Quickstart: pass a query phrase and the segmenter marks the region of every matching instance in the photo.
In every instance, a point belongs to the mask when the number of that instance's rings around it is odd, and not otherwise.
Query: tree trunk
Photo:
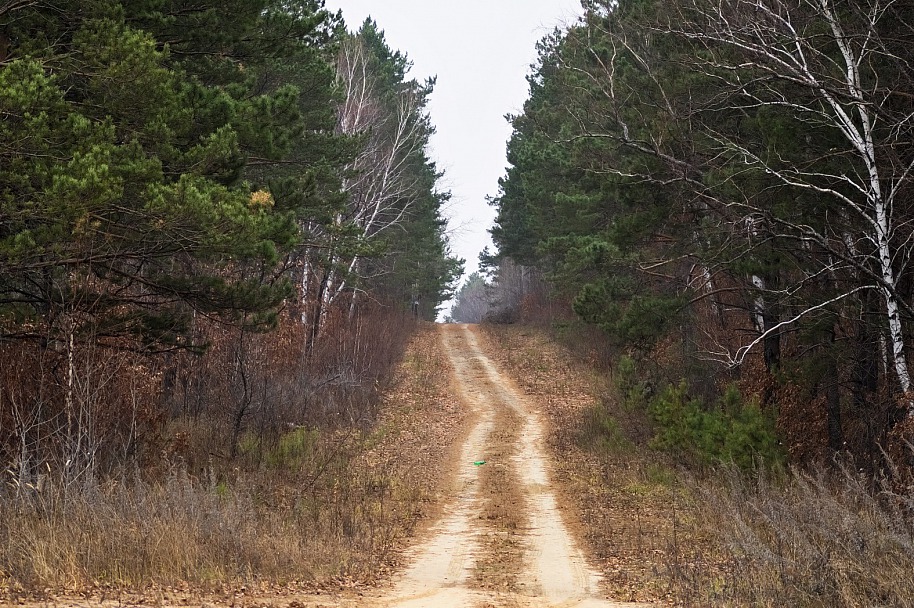
[[[838,453],[844,449],[844,445],[840,397],[839,372],[836,360],[830,353],[834,353],[837,334],[833,325],[829,330],[829,353],[824,354],[827,358],[827,366],[824,380],[825,386],[828,445],[832,453]]]
[[[899,387],[902,393],[906,395],[911,391],[911,380],[906,358],[905,342],[898,303],[894,294],[889,289],[884,289],[885,308],[888,321],[890,348],[890,355]],[[914,418],[914,404],[906,399],[908,416]]]
[[[307,357],[310,359],[319,336],[325,312],[325,300],[331,275],[331,270],[326,270],[323,275],[316,298],[315,306],[310,325],[306,346]]]
[[[761,334],[778,325],[780,321],[777,306],[769,304],[762,294],[769,289],[769,283],[775,282],[757,275],[753,275],[750,280],[759,293],[753,301],[753,317],[757,331]],[[763,344],[763,353],[766,370],[770,373],[775,371],[781,360],[781,344],[779,331],[773,331],[764,337]]]
[[[245,339],[246,331],[241,329],[239,335],[239,340],[236,352],[236,376],[240,384],[240,398],[232,420],[232,432],[230,442],[230,460],[234,460],[238,454],[238,448],[243,427],[244,420],[248,413],[252,402],[252,396],[248,380],[246,343]]]

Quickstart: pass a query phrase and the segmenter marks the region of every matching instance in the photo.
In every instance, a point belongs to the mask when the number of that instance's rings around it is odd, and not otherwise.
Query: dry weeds
[[[638,412],[626,412],[613,402],[611,389],[588,362],[558,347],[545,331],[527,327],[486,326],[485,334],[497,346],[501,365],[512,371],[527,393],[535,396],[552,426],[549,442],[556,460],[557,481],[567,503],[579,515],[579,531],[597,558],[611,595],[623,600],[662,601],[689,606],[812,606],[848,608],[863,606],[914,607],[914,501],[912,489],[874,479],[849,467],[807,473],[796,471],[748,474],[723,467],[694,478],[646,446],[645,420],[638,422]]]
[[[159,483],[132,478],[67,488],[49,485],[40,491],[6,487],[0,494],[0,599],[76,594],[98,597],[125,590],[174,589],[229,592],[269,583],[292,589],[357,586],[374,583],[397,565],[402,547],[422,520],[437,509],[437,489],[449,447],[463,427],[461,416],[439,379],[448,375],[448,365],[438,346],[435,328],[424,325],[414,339],[398,372],[398,383],[385,395],[380,421],[374,429],[320,432],[308,449],[294,459],[294,471],[289,466],[193,477],[176,468]]]
[[[523,495],[517,480],[517,472],[512,470],[512,458],[517,452],[519,430],[523,421],[517,412],[502,404],[494,417],[494,428],[489,437],[486,463],[483,467],[479,477],[484,502],[480,516],[483,520],[487,531],[474,572],[477,584],[482,589],[505,593],[517,592],[518,581],[523,565],[523,552],[522,529],[529,525],[524,515]]]
[[[908,491],[901,495],[887,483],[875,483],[864,475],[845,467],[836,471],[796,472],[776,477],[761,476],[751,480],[733,470],[720,470],[712,477],[693,486],[706,508],[699,526],[717,539],[721,558],[713,566],[701,562],[685,565],[677,574],[683,599],[691,605],[740,606],[822,606],[845,608],[864,606],[914,607],[914,499]]]
[[[603,575],[607,593],[619,601],[646,602],[670,601],[670,587],[662,575],[676,546],[693,542],[679,524],[683,516],[680,493],[669,484],[672,473],[652,460],[655,455],[634,446],[621,431],[614,446],[592,441],[595,412],[604,406],[601,397],[606,391],[605,381],[593,368],[556,344],[544,331],[532,327],[483,325],[485,337],[497,347],[490,349],[499,365],[507,370],[542,413],[549,427],[548,443],[554,460],[555,483],[565,506],[575,514],[568,522],[596,559],[594,564]],[[611,412],[621,418],[631,414],[623,412]]]

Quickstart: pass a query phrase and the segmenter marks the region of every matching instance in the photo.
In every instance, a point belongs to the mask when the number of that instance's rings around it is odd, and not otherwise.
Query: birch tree
[[[392,264],[370,264],[383,251],[387,259],[396,260],[401,249],[390,245],[416,229],[435,231],[429,244],[443,237],[431,224],[420,228],[414,220],[429,211],[418,207],[431,207],[435,216],[446,197],[437,192],[436,183],[439,176],[426,154],[429,139],[434,131],[426,111],[427,100],[433,89],[433,80],[422,83],[408,77],[409,63],[405,55],[388,47],[381,32],[371,20],[365,22],[360,31],[342,40],[336,64],[337,82],[342,98],[338,111],[337,132],[359,142],[358,152],[345,169],[342,185],[347,201],[324,230],[324,254],[310,264],[305,273],[312,285],[311,343],[319,336],[328,310],[343,298],[351,317],[366,280],[389,271]],[[430,261],[444,252],[429,252]],[[423,237],[413,234],[415,242],[423,242]]]
[[[755,347],[802,321],[872,291],[879,295],[891,370],[902,394],[911,391],[906,325],[914,312],[905,299],[904,285],[910,269],[911,233],[908,219],[912,157],[911,69],[902,44],[912,36],[900,3],[884,0],[848,4],[829,0],[686,0],[673,3],[593,3],[584,24],[571,33],[558,60],[561,68],[588,90],[565,108],[574,126],[565,131],[564,141],[595,140],[638,157],[655,159],[653,164],[619,162],[618,156],[594,170],[661,187],[679,186],[692,217],[704,217],[703,229],[713,223],[730,259],[758,256],[761,244],[777,241],[800,270],[783,286],[749,270],[743,288],[757,325],[757,335],[734,349],[725,347],[707,354],[730,365],[740,365]],[[781,319],[770,313],[769,301],[792,303]],[[712,246],[699,257],[715,259]],[[826,293],[817,287],[825,281],[833,286]]]
[[[398,68],[394,68],[394,82],[385,76],[377,58],[373,58],[369,46],[374,35],[370,27],[359,36],[349,38],[342,44],[338,70],[340,84],[345,92],[345,100],[340,112],[339,131],[344,134],[363,138],[365,143],[353,163],[348,167],[349,175],[343,182],[344,191],[349,195],[349,205],[345,218],[357,227],[365,239],[373,239],[401,224],[423,192],[420,166],[426,163],[425,149],[433,130],[424,111],[431,84],[422,85],[414,81],[402,81]],[[361,256],[353,255],[347,266],[347,272],[351,274],[359,269]],[[335,293],[343,289],[346,281],[341,281]],[[395,54],[393,62],[402,61]]]
[[[731,112],[750,113],[772,108],[788,112],[802,133],[826,132],[833,146],[823,155],[796,154],[791,157],[763,149],[742,138],[707,127],[705,131],[720,153],[752,170],[762,172],[790,192],[808,192],[826,201],[823,212],[831,214],[817,223],[794,221],[795,216],[776,214],[747,199],[728,201],[741,213],[770,222],[774,229],[802,243],[811,243],[827,254],[827,266],[818,270],[851,272],[857,280],[851,289],[836,297],[846,297],[858,291],[872,289],[880,293],[894,374],[903,394],[911,391],[911,378],[907,362],[908,342],[905,327],[913,311],[904,300],[901,283],[910,270],[911,242],[907,203],[914,160],[911,143],[914,132],[914,118],[905,80],[910,79],[910,66],[886,29],[903,23],[896,12],[901,4],[888,0],[848,3],[825,0],[812,0],[796,3],[779,0],[732,0],[718,3],[694,0],[683,4],[661,30],[692,42],[700,52],[690,68],[715,79],[727,97],[721,105]],[[735,354],[738,361],[757,339]],[[798,314],[802,315],[827,302],[819,302]]]

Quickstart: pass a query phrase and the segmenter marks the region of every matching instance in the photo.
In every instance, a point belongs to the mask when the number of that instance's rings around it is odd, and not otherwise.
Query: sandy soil
[[[544,440],[544,426],[536,410],[509,378],[500,372],[481,347],[474,326],[444,325],[438,327],[442,345],[453,367],[452,378],[441,378],[452,387],[453,395],[471,414],[471,425],[461,445],[454,452],[453,481],[439,519],[406,555],[407,566],[386,588],[345,593],[334,596],[266,597],[238,596],[229,601],[160,597],[147,600],[53,601],[48,604],[59,606],[213,606],[225,603],[234,607],[285,606],[292,608],[346,608],[366,606],[376,608],[608,608],[647,605],[613,602],[601,596],[599,575],[590,566],[562,517],[551,482],[551,469]],[[512,525],[500,528],[492,504],[521,511],[506,519]],[[499,576],[498,567],[511,570],[510,576]],[[500,536],[508,535],[510,542],[496,542]],[[498,468],[499,475],[492,475],[488,467]]]
[[[475,423],[460,451],[460,466],[451,500],[440,523],[431,532],[429,538],[412,552],[412,563],[388,595],[371,601],[373,605],[395,608],[429,607],[450,608],[478,606],[600,608],[637,605],[615,603],[599,597],[599,576],[590,567],[562,520],[550,482],[550,470],[545,454],[543,426],[539,418],[510,379],[502,375],[482,350],[471,326],[441,326],[442,342],[454,368],[453,386],[456,393],[475,416]],[[523,566],[515,590],[494,592],[484,590],[485,577],[474,576],[474,569],[486,545],[482,537],[491,533],[479,513],[483,511],[480,467],[473,464],[486,459],[486,466],[506,466],[522,490],[524,518],[529,523],[519,544]],[[494,462],[487,459],[489,441],[495,430],[497,415],[503,409],[511,409],[522,423],[517,435],[519,444],[509,462]]]

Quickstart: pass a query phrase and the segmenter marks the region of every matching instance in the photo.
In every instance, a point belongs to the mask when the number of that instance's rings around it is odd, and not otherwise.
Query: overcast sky
[[[443,187],[452,191],[453,199],[447,214],[450,220],[452,250],[466,260],[467,274],[476,270],[478,253],[491,242],[487,232],[495,213],[486,203],[486,197],[498,194],[498,180],[506,170],[505,145],[512,132],[504,114],[520,112],[528,92],[526,77],[536,57],[535,44],[555,27],[572,22],[580,12],[580,0],[325,0],[329,10],[341,9],[350,30],[357,29],[369,14],[385,32],[389,46],[407,54],[414,66],[410,76],[419,79],[437,75],[437,85],[428,110],[438,131],[432,141],[431,156],[446,173]]]

